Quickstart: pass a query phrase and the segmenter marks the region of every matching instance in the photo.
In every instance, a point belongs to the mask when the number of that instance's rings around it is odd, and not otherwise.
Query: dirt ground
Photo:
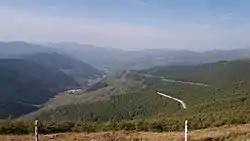
[[[120,131],[122,132],[109,132],[89,133],[91,134],[83,133],[65,133],[59,134],[43,135],[39,136],[39,141],[183,141],[184,134],[180,132],[166,132],[162,133],[146,132],[126,132]],[[193,131],[188,134],[189,136],[189,141],[211,141],[215,140],[226,141],[250,141],[250,124],[246,124],[244,125],[226,126],[215,128],[200,130]],[[34,137],[31,135],[18,136],[4,135],[0,135],[0,141],[34,141]]]

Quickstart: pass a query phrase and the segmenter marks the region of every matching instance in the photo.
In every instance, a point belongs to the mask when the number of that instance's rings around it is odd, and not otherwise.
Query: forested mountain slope
[[[33,62],[21,59],[0,59],[0,90],[1,98],[0,96],[1,106],[0,117],[17,116],[21,114],[25,114],[35,109],[37,109],[37,105],[40,105],[47,101],[50,98],[54,97],[58,92],[66,90],[70,88],[78,87],[79,85],[74,79],[59,71],[47,68]]]
[[[38,111],[23,117],[23,119],[35,118],[36,117],[44,121],[63,120],[73,120],[96,121],[103,122],[111,120],[119,121],[128,120],[133,120],[131,124],[138,124],[134,121],[145,119],[147,123],[156,120],[165,131],[170,127],[177,130],[181,128],[182,123],[186,117],[191,121],[190,128],[194,129],[236,123],[246,123],[250,122],[250,91],[249,87],[250,77],[249,73],[250,65],[249,60],[239,60],[237,61],[212,63],[208,64],[193,66],[178,66],[160,67],[148,70],[126,72],[116,77],[109,77],[102,82],[102,85],[95,86],[95,88],[84,93],[80,93],[76,95],[60,95],[46,104]],[[177,102],[160,96],[155,93],[158,91],[183,100],[187,105],[188,109],[183,111]],[[182,83],[189,82],[203,83],[208,85],[197,85],[190,83]],[[166,75],[168,79],[177,81],[164,81]]]

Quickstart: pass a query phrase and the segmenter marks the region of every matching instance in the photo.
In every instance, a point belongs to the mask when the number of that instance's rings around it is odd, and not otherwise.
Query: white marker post
[[[158,94],[171,99],[176,101],[180,103],[183,109],[186,109],[187,108],[185,103],[181,100],[168,95],[158,92],[156,93]],[[184,141],[188,141],[188,122],[189,121],[185,120],[185,129],[184,133],[185,131],[184,136]]]
[[[36,120],[35,123],[35,141],[38,141],[38,120]]]
[[[188,122],[189,121],[185,120],[185,141],[188,141],[188,134],[187,136],[188,132]]]

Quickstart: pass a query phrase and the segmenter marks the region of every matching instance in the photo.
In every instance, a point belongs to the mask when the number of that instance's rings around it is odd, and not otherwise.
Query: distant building
[[[74,94],[82,90],[83,89],[77,89],[73,90],[71,90],[65,91],[70,94]]]

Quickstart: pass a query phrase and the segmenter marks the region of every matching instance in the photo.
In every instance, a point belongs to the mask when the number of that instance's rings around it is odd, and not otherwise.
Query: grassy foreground
[[[183,133],[181,132],[167,132],[163,133],[145,132],[125,132],[119,131],[121,132],[110,132],[88,133],[90,134],[84,133],[68,133],[45,135],[41,135],[40,137],[40,141],[51,141],[49,140],[58,141],[182,141],[183,139]],[[196,130],[189,133],[189,141],[250,141],[250,124],[247,124],[243,125],[225,126],[214,128],[212,128],[200,130]],[[23,135],[19,136],[5,135],[0,135],[0,140],[3,141],[32,141],[34,140],[32,135]]]

